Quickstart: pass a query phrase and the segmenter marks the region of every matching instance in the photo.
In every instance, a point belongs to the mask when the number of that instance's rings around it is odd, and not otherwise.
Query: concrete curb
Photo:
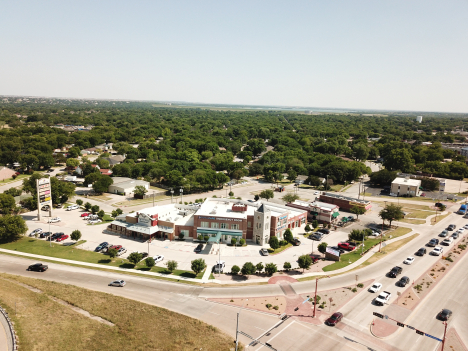
[[[0,319],[2,320],[0,323],[4,325],[4,327],[6,323],[7,328],[5,328],[5,331],[7,335],[7,350],[10,351],[17,350],[18,348],[17,339],[13,324],[8,316],[8,314],[4,309],[0,307]],[[9,329],[10,333],[7,333]]]

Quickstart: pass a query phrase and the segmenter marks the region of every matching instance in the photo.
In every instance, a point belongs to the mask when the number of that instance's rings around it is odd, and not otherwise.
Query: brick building
[[[342,196],[341,194],[331,193],[327,193],[325,192],[320,195],[320,201],[327,203],[333,204],[338,206],[341,210],[348,211],[354,206],[363,207],[366,211],[370,209],[372,205],[370,201],[363,200],[350,197]]]

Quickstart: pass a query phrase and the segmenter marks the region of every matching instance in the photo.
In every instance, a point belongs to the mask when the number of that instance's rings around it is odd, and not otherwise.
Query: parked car
[[[117,256],[120,256],[127,252],[127,251],[126,249],[122,247],[122,248],[119,249],[117,253]]]
[[[448,235],[448,231],[447,230],[443,230],[439,235],[441,237],[446,237]]]
[[[30,233],[30,236],[35,236],[37,233],[37,235],[41,234],[43,230],[40,228],[38,228],[34,230]]]
[[[441,204],[443,203],[437,202],[435,204],[436,207],[442,207],[445,205]]]
[[[457,239],[459,237],[459,233],[457,232],[454,233],[450,236],[454,239]]]
[[[456,227],[456,225],[454,224],[450,224],[447,228],[448,231],[453,231]]]
[[[339,244],[338,242],[338,247],[343,249],[346,250],[351,251],[355,249],[356,247],[356,246],[348,242],[340,242]]]
[[[439,240],[434,238],[435,239],[431,239],[427,245],[427,246],[432,247],[434,247],[439,244]]]
[[[141,252],[140,254],[142,255],[142,259],[144,259],[148,257],[148,253],[146,252]]]
[[[100,223],[103,221],[100,219],[90,219],[88,222],[88,224],[95,224]]]
[[[420,248],[416,253],[416,255],[420,256],[424,256],[425,255],[427,251],[426,252],[426,248]]]
[[[42,232],[39,237],[42,238],[48,238],[51,234],[52,236],[52,232]]]
[[[339,312],[335,312],[333,315],[328,318],[325,322],[325,324],[330,326],[334,326],[343,318],[343,314]]]
[[[346,251],[336,246],[331,246],[330,248],[334,250],[336,250],[340,252],[340,254],[344,254],[345,252]]]
[[[349,221],[354,221],[354,217],[352,216],[348,216],[347,219]]]
[[[452,315],[452,311],[447,309],[443,309],[442,311],[438,313],[437,318],[438,319],[443,321],[447,321],[451,316]]]
[[[410,256],[411,257],[406,258],[403,262],[405,264],[411,265],[414,262],[415,258]]]
[[[58,242],[64,241],[65,240],[69,238],[69,235],[64,234],[60,236],[55,240]]]
[[[52,233],[51,240],[54,240],[62,236],[63,235],[65,234],[62,232],[58,232],[53,234]]]
[[[453,240],[453,239],[454,238],[450,237],[445,239],[441,242],[441,245],[448,246],[451,244],[452,244]]]
[[[110,244],[108,242],[104,242],[100,244],[95,248],[94,252],[95,250],[95,252],[99,252],[101,251],[105,248],[107,248]]]
[[[65,209],[68,211],[79,209],[79,206],[75,204],[69,206]]]
[[[398,266],[394,266],[396,267],[393,267],[391,271],[388,274],[388,276],[392,278],[396,278],[397,276],[398,275],[402,273],[402,268]]]
[[[109,283],[109,286],[113,286],[122,287],[126,285],[126,282],[123,280],[116,280]]]
[[[326,228],[323,228],[317,231],[320,232],[326,235],[330,233],[330,230]]]
[[[108,250],[113,249],[117,250],[117,251],[121,249],[122,247],[122,245],[111,245],[113,246],[109,246],[108,249]]]
[[[225,261],[217,261],[214,267],[213,268],[213,272],[216,273],[222,273],[225,267]]]
[[[443,248],[439,246],[435,247],[430,253],[432,255],[439,256],[442,252],[443,254]]]
[[[46,211],[50,210],[50,206],[48,205],[44,205],[41,209],[42,211]]]
[[[60,203],[55,206],[57,209],[61,209],[63,206],[64,205]]]
[[[155,263],[162,262],[164,260],[164,256],[162,255],[157,255],[153,257],[153,258],[155,262]]]
[[[320,195],[320,192],[319,191],[315,191],[314,194],[315,195]]]
[[[84,213],[82,213],[80,217],[87,217],[91,214],[86,212]]]
[[[383,291],[376,297],[374,301],[375,305],[382,306],[389,301],[391,297],[391,293],[386,291]]]
[[[48,266],[41,263],[35,263],[37,264],[30,265],[27,270],[29,271],[33,271],[44,272],[48,269]]]
[[[301,245],[301,241],[299,239],[295,238],[294,238],[292,242],[292,245],[297,246]]]
[[[322,239],[322,235],[319,234],[319,233],[315,233],[311,235],[310,234],[309,239],[317,241],[321,241]]]
[[[399,280],[398,285],[401,287],[405,287],[410,281],[409,277],[405,276],[404,276]]]
[[[265,248],[264,248],[260,249],[260,251],[261,255],[266,256],[270,255],[269,254],[268,250]]]
[[[53,223],[60,222],[61,221],[60,217],[56,217],[49,219],[48,223],[49,221],[49,223]]]
[[[375,293],[379,291],[382,287],[382,284],[380,283],[374,283],[368,290],[373,293]]]
[[[199,243],[195,249],[195,252],[198,253],[202,251],[204,247],[204,246],[201,242],[200,245]]]

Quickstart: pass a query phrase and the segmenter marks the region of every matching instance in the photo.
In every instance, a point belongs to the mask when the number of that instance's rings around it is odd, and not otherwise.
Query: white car
[[[218,273],[222,273],[225,267],[225,261],[217,261],[215,266],[213,268],[213,272]]]
[[[109,286],[113,286],[122,287],[126,285],[126,282],[123,280],[116,280],[109,283]]]
[[[439,246],[436,246],[430,253],[431,255],[435,255],[438,256],[443,253],[443,248]]]
[[[73,205],[68,206],[66,210],[69,211],[79,209],[79,206],[75,204]]]
[[[382,284],[380,283],[374,283],[368,290],[371,292],[375,293],[379,291],[382,287]]]
[[[320,194],[319,191],[315,191],[314,194],[315,195],[319,195]]]
[[[375,298],[374,303],[377,305],[383,306],[386,302],[387,304],[391,296],[391,293],[386,291],[383,291],[383,292],[379,294],[377,298]]]
[[[468,229],[468,224],[467,224],[462,228],[467,229]]]
[[[91,219],[93,220],[89,220],[88,223],[89,224],[95,224],[100,223],[103,221],[100,219]]]
[[[42,233],[44,231],[40,228],[38,228],[34,230],[30,233],[30,236],[34,236],[34,235],[38,234],[38,235]]]
[[[408,257],[407,259],[402,262],[405,264],[411,265],[414,261],[416,259],[413,257]]]
[[[119,249],[117,253],[117,256],[120,256],[127,252],[127,251],[126,249],[122,247],[122,248]]]
[[[56,217],[49,219],[49,223],[53,223],[60,222],[61,220],[61,218],[59,217]]]
[[[153,258],[155,262],[155,263],[162,262],[164,260],[164,256],[162,255],[157,255],[153,257]]]

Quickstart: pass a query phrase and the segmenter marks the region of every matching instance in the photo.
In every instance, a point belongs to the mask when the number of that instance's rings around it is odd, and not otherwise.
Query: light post
[[[173,188],[170,188],[171,196],[171,205],[173,202],[173,195],[174,191]]]
[[[326,176],[326,184],[325,188],[328,192],[328,173]]]
[[[181,199],[181,203],[183,203],[183,187],[180,188]]]
[[[361,257],[363,254],[364,243],[365,237],[365,232],[363,229],[363,239],[361,247]]]
[[[50,248],[51,246],[51,240],[52,234],[50,228],[50,219],[49,221],[49,234]]]
[[[315,290],[314,305],[313,318],[315,318],[316,312],[317,296],[318,280],[321,278],[316,278],[316,286]],[[330,276],[326,276],[329,278],[330,278]]]
[[[445,324],[444,332],[444,336],[442,342],[442,351],[444,351],[445,342],[446,338],[447,322],[443,322],[444,326]]]
[[[248,301],[248,299],[247,299],[245,300],[244,299],[242,306],[237,313],[237,317],[236,332],[236,343],[235,341],[236,345],[235,350],[237,351],[238,349],[238,332],[239,318],[241,310],[244,306],[245,301]]]

